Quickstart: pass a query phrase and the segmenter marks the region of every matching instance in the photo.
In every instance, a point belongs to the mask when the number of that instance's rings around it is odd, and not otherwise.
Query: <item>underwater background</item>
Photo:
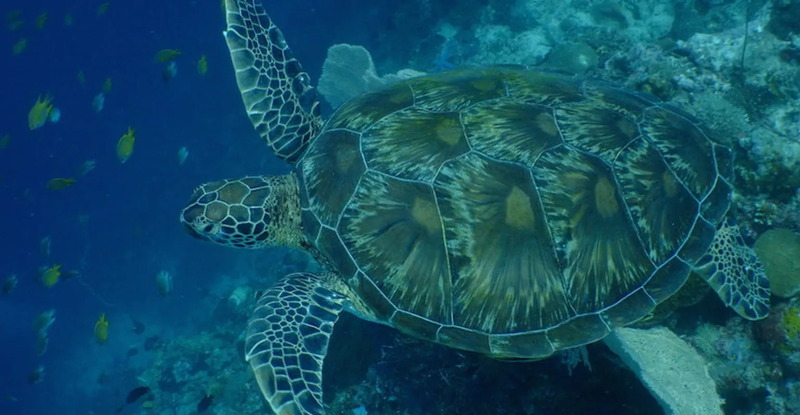
[[[219,1],[110,2],[49,0],[3,4],[0,43],[0,226],[2,233],[0,269],[0,414],[269,413],[243,355],[242,337],[255,293],[291,271],[319,269],[305,254],[284,249],[236,251],[191,239],[179,224],[178,214],[196,186],[219,178],[288,173],[288,167],[272,155],[252,129],[242,105],[224,39],[224,15]],[[800,2],[789,0],[598,1],[476,0],[457,1],[265,0],[263,4],[316,84],[329,46],[339,43],[360,45],[370,52],[374,67],[340,82],[351,90],[323,92],[325,115],[346,98],[383,82],[383,75],[405,70],[433,72],[464,66],[499,63],[540,66],[608,80],[678,103],[730,140],[737,157],[737,193],[732,212],[750,245],[772,230],[759,253],[774,286],[780,286],[770,317],[759,322],[744,321],[704,290],[658,321],[695,347],[706,360],[727,414],[800,414],[800,194]],[[337,324],[325,366],[325,398],[331,414],[651,414],[663,411],[648,389],[602,342],[536,362],[501,362],[409,338],[393,330],[343,315]]]

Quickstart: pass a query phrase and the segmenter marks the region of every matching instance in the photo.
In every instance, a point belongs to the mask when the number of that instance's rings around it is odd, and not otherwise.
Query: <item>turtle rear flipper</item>
[[[246,340],[246,358],[253,370],[260,388],[271,408],[276,414],[285,415],[320,415],[325,413],[322,402],[322,367],[333,328],[346,298],[342,295],[326,288],[325,276],[307,273],[295,273],[287,276],[261,295],[257,302],[254,313],[248,324]]]
[[[754,251],[744,243],[738,227],[725,221],[719,225],[710,248],[703,258],[699,261],[696,270],[717,293],[724,303],[746,319],[753,320],[762,319],[768,315],[770,307],[770,295],[769,282],[764,271],[764,267],[759,261]]]
[[[311,84],[309,75],[303,71],[301,65],[294,57],[281,32],[264,11],[251,0],[225,0],[227,28],[223,33],[230,51],[238,86],[248,115],[255,129],[277,156],[292,164],[296,162],[306,149],[307,145],[321,130],[322,122],[316,90]]]

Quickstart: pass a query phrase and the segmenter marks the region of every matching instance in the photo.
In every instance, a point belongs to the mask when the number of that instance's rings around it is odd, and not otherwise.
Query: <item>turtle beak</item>
[[[184,228],[186,231],[188,233],[193,237],[200,239],[208,239],[196,231],[195,228],[188,223],[182,220],[181,222],[183,223]]]
[[[194,237],[199,239],[208,240],[207,235],[200,233],[195,225],[198,222],[198,218],[203,215],[204,209],[193,202],[181,211],[180,220],[187,233]]]

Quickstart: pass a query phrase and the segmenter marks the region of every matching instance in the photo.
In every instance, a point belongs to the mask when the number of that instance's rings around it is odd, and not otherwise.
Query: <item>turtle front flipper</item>
[[[327,288],[327,274],[294,273],[287,276],[259,297],[253,316],[248,324],[246,340],[246,360],[250,363],[262,392],[274,412],[279,415],[324,414],[322,399],[322,367],[331,334],[346,297]]]
[[[223,32],[230,52],[239,89],[248,115],[254,127],[278,157],[292,164],[303,154],[308,144],[320,131],[322,122],[317,94],[307,73],[303,72],[301,65],[294,57],[281,32],[264,11],[251,0],[225,0],[227,29]]]
[[[708,251],[698,264],[695,270],[700,274],[717,293],[724,303],[746,319],[753,320],[762,319],[768,315],[770,307],[770,295],[769,282],[765,274],[763,265],[759,261],[754,251],[744,243],[738,227],[726,221],[719,225],[711,246]]]

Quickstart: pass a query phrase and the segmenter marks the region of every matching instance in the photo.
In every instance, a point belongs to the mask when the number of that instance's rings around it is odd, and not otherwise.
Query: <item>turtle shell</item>
[[[604,83],[553,73],[506,67],[461,70],[411,79],[350,100],[336,111],[296,166],[303,208],[303,224],[306,235],[376,318],[408,333],[446,345],[502,357],[535,358],[604,338],[613,328],[639,320],[683,285],[691,268],[709,248],[717,225],[729,207],[733,158],[729,149],[711,139],[695,118],[652,97]]]

